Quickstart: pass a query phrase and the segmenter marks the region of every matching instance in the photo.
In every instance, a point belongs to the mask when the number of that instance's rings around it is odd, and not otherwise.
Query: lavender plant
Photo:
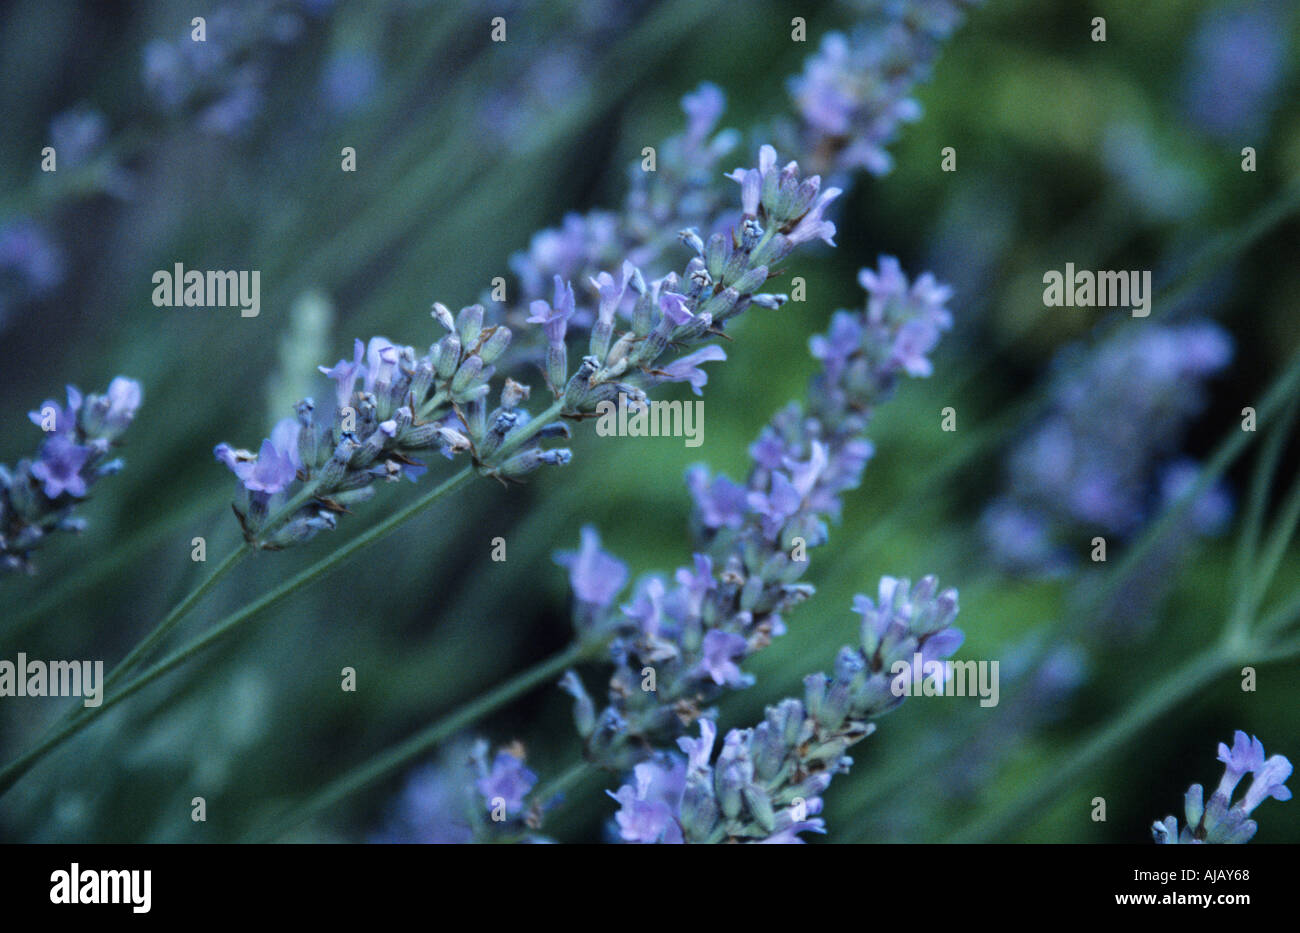
[[[860,22],[850,33],[832,32],[825,34],[816,54],[806,60],[803,71],[787,83],[798,117],[798,126],[787,126],[786,132],[798,137],[800,147],[816,171],[836,179],[861,168],[877,176],[889,173],[893,161],[887,150],[903,125],[921,118],[921,108],[913,96],[917,85],[926,80],[941,45],[963,21],[966,11],[979,4],[979,0],[865,0]]]
[[[1285,801],[1291,799],[1292,793],[1285,785],[1293,770],[1289,759],[1281,755],[1267,757],[1259,739],[1239,730],[1234,733],[1232,748],[1221,742],[1218,747],[1218,760],[1225,765],[1222,779],[1207,803],[1201,784],[1192,784],[1185,796],[1185,824],[1180,830],[1178,820],[1172,815],[1151,825],[1156,844],[1240,844],[1248,842],[1257,832],[1257,823],[1249,817],[1261,803],[1270,798]],[[1233,796],[1239,783],[1247,774],[1251,774],[1251,782],[1244,795],[1234,802]]]
[[[669,291],[679,281],[672,272],[642,292],[645,278],[625,260],[620,280],[605,272],[590,279],[601,296],[599,315],[580,315],[569,282],[558,276],[550,305],[535,297],[529,302],[529,323],[540,323],[547,346],[543,371],[553,392],[562,380],[559,365],[567,362],[563,336],[572,319],[595,318],[589,355],[574,378],[596,376],[585,401],[590,407],[615,396],[625,405],[643,403],[639,382],[688,381],[697,392],[707,377],[697,364],[726,357],[720,347],[705,347],[658,369],[649,369],[671,340],[684,342],[721,331],[723,323],[750,303],[778,307],[785,296],[742,292],[739,285],[757,288],[767,278],[767,264],[779,261],[802,241],[818,238],[833,243],[834,225],[821,214],[839,190],[821,191],[817,176],[801,181],[796,161],[776,172],[775,151],[764,145],[758,169],[738,169],[729,176],[742,185],[742,216],[732,223],[730,238],[714,233],[706,241],[691,227],[677,234],[700,255],[686,268],[690,282],[685,294]],[[297,440],[317,434],[301,430],[315,408],[309,399],[298,406],[297,428],[285,418],[257,454],[219,444],[214,453],[235,472],[243,488],[235,510],[244,529],[246,547],[231,553],[198,588],[185,597],[108,678],[113,684],[169,632],[250,548],[279,548],[336,525],[335,515],[346,508],[339,495],[361,500],[378,470],[361,475],[366,458],[389,478],[417,473],[424,465],[410,457],[399,441],[375,435],[396,429],[408,414],[415,427],[414,394],[392,420],[374,425],[359,455],[352,406],[336,408],[339,451],[316,453],[318,476],[294,449]],[[526,473],[545,463],[563,463],[569,455],[562,449],[545,451],[536,442],[544,430],[561,432],[555,417],[575,418],[591,412],[566,411],[572,380],[556,404],[523,427],[511,419],[510,402],[530,389],[507,381],[485,450],[495,452],[497,463],[482,462],[472,449],[473,468],[505,480],[508,472]],[[216,625],[207,635],[158,663],[109,700],[110,706],[192,655],[451,490],[472,474],[468,466],[406,509]],[[717,159],[731,146],[726,133],[700,148],[721,111],[721,94],[707,86],[687,101],[689,144],[669,149]],[[71,719],[0,774],[0,793],[43,755],[91,721],[87,716]],[[436,346],[457,363],[449,389],[459,392],[481,372],[483,356],[445,341]],[[610,348],[615,314],[630,285],[635,295],[631,328]],[[450,397],[452,412],[444,421],[472,432],[480,427],[480,406],[461,412]],[[379,337],[378,354],[381,365],[391,366],[392,344]],[[638,364],[642,371],[623,383],[602,382]],[[360,356],[353,355],[353,379],[372,375],[360,369]],[[326,423],[318,436],[335,440],[334,426]],[[340,380],[349,365],[344,361],[330,371]],[[523,449],[512,464],[503,459],[517,446]],[[435,308],[435,315],[445,324],[450,315]],[[400,354],[412,364],[414,350]],[[370,398],[357,398],[368,412]],[[426,401],[436,410],[436,393]],[[483,392],[486,378],[472,388]],[[401,378],[416,375],[399,368]],[[598,354],[608,352],[603,368]]]
[[[861,594],[854,598],[854,609],[862,615],[860,648],[841,648],[831,677],[820,673],[806,677],[804,699],[790,698],[767,708],[764,721],[753,728],[729,730],[714,761],[716,728],[710,719],[701,718],[699,739],[677,739],[686,760],[668,752],[634,766],[634,780],[610,795],[621,805],[615,818],[623,841],[642,843],[802,842],[801,831],[825,832],[822,819],[808,817],[821,811],[823,794],[836,774],[847,772],[853,763],[846,750],[875,731],[871,720],[897,707],[904,699],[894,688],[898,661],[909,665],[918,654],[924,666],[947,657],[962,644],[962,632],[950,626],[957,612],[956,590],[937,591],[937,579],[927,576],[913,588],[908,581],[885,576],[880,583],[878,603]]]
[[[507,481],[518,480],[544,464],[562,465],[571,459],[568,448],[543,448],[541,440],[570,435],[560,418],[575,420],[593,416],[603,401],[632,406],[644,405],[647,389],[664,382],[687,381],[697,388],[707,379],[699,364],[726,358],[720,347],[708,346],[660,363],[668,348],[688,347],[723,333],[726,323],[752,305],[779,308],[786,296],[759,291],[770,278],[769,269],[812,238],[833,243],[834,225],[823,213],[840,191],[821,191],[818,176],[802,179],[796,161],[778,169],[774,149],[764,146],[756,169],[737,169],[732,177],[741,184],[742,220],[726,237],[715,233],[706,244],[695,231],[684,231],[683,241],[697,253],[680,275],[672,273],[648,284],[629,259],[617,279],[607,272],[592,281],[600,297],[585,356],[571,377],[567,326],[578,308],[573,286],[556,275],[552,301],[533,300],[527,323],[539,325],[547,345],[542,375],[555,401],[545,412],[533,413],[523,406],[532,389],[507,377],[497,406],[488,409],[494,365],[510,344],[513,331],[503,324],[487,324],[483,305],[466,306],[455,319],[444,305],[435,304],[433,315],[448,333],[423,355],[379,337],[356,343],[353,357],[323,371],[337,383],[332,415],[318,422],[310,398],[298,404],[296,417],[279,421],[257,453],[219,444],[214,455],[237,475],[244,494],[236,509],[247,542],[259,548],[282,548],[336,526],[336,514],[373,494],[374,479],[416,478],[426,467],[416,456],[437,451],[449,458],[465,453],[479,473]],[[634,295],[630,326],[616,334],[615,312],[628,294]]]
[[[639,842],[800,841],[798,833],[821,825],[795,816],[817,812],[830,777],[851,765],[844,751],[875,728],[866,722],[903,702],[890,688],[893,663],[920,654],[926,662],[946,657],[961,644],[961,633],[950,627],[958,609],[956,590],[939,590],[933,576],[916,583],[884,577],[877,602],[860,595],[853,604],[862,617],[861,649],[841,651],[833,677],[808,677],[806,697],[769,709],[768,722],[753,730],[729,732],[715,773],[709,764],[716,735],[714,702],[726,691],[753,683],[740,664],[785,631],[784,613],[813,595],[813,587],[797,582],[807,566],[806,550],[826,542],[826,521],[838,518],[842,493],[856,486],[873,448],[862,436],[876,406],[892,394],[901,375],[928,376],[932,368],[926,355],[951,323],[947,290],[927,274],[910,283],[894,259],[882,256],[879,272],[864,270],[859,279],[868,295],[864,310],[835,314],[830,332],[810,340],[810,350],[823,366],[810,385],[807,410],[795,404],[779,412],[750,449],[754,464],[745,487],[697,465],[686,478],[696,502],[694,566],[677,570],[675,588],[653,574],[638,582],[630,603],[617,603],[629,577],[626,564],[602,549],[595,528],[583,528],[581,549],[556,555],[575,591],[574,622],[577,645],[605,647],[614,665],[604,709],[599,712],[576,671],[568,671],[559,685],[574,698],[574,717],[588,763],[606,770],[634,772],[635,780],[612,795],[622,806],[616,818],[622,839]],[[446,768],[422,774],[414,786],[442,787],[448,779]],[[474,839],[501,838],[515,829],[483,824]],[[690,768],[670,751],[674,739],[689,756]],[[701,732],[697,741],[683,735],[697,721]]]
[[[0,465],[0,571],[34,572],[33,554],[52,532],[83,530],[86,522],[75,514],[75,506],[87,497],[96,481],[119,471],[125,463],[119,458],[111,456],[121,434],[130,425],[143,398],[139,383],[121,376],[112,380],[104,394],[83,396],[75,386],[68,386],[66,406],[49,399],[29,415],[30,421],[46,433],[33,459],[22,458],[13,469]]]
[[[746,683],[738,664],[785,631],[784,613],[812,595],[812,587],[798,582],[807,568],[807,550],[826,543],[828,521],[839,519],[842,493],[857,486],[873,448],[863,435],[875,406],[891,395],[901,374],[928,375],[931,367],[926,356],[952,321],[945,305],[950,293],[926,274],[911,284],[891,257],[882,257],[879,274],[865,269],[859,279],[869,295],[864,310],[836,312],[829,333],[811,339],[810,350],[823,367],[810,386],[806,410],[795,403],[779,412],[750,448],[753,465],[744,486],[699,464],[688,472],[687,483],[695,500],[694,525],[697,550],[692,567],[678,569],[672,589],[657,575],[640,580],[630,603],[618,605],[615,598],[628,574],[621,562],[599,550],[596,532],[585,530],[582,550],[559,558],[568,568],[576,599],[575,626],[580,639],[612,638],[616,669],[609,686],[610,704],[598,717],[575,676],[564,682],[577,701],[578,725],[592,759],[607,767],[625,767],[641,756],[644,746],[680,734],[725,689]],[[655,669],[655,690],[640,689],[647,664]]]

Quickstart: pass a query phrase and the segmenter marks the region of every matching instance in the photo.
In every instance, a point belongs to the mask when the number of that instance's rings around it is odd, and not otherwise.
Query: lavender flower
[[[917,85],[927,79],[941,42],[960,24],[966,9],[977,4],[978,0],[934,0],[924,3],[914,1],[873,4],[875,16],[848,34],[828,32],[815,54],[807,59],[802,73],[789,81],[788,87],[800,120],[800,145],[817,171],[837,177],[860,167],[877,176],[889,173],[893,163],[885,147],[893,141],[901,125],[920,119],[921,107],[912,96]]]
[[[513,324],[529,310],[531,301],[543,299],[556,274],[566,281],[597,279],[602,271],[623,264],[624,276],[631,285],[630,268],[655,268],[679,240],[678,232],[685,229],[724,232],[728,221],[724,218],[725,191],[719,183],[718,161],[736,147],[740,137],[733,131],[714,132],[725,107],[725,97],[715,85],[705,84],[683,98],[682,107],[687,117],[687,131],[658,145],[656,172],[643,172],[638,164],[630,168],[631,188],[620,212],[597,210],[584,215],[568,214],[560,227],[539,232],[532,239],[528,250],[511,257],[510,266],[517,278],[518,295],[507,319]],[[609,307],[602,291],[601,319],[629,310],[621,299]],[[594,319],[589,310],[578,308],[569,326],[589,328]],[[594,344],[591,353],[603,357],[605,350]]]
[[[570,570],[571,585],[579,602],[601,609],[607,607],[626,583],[628,572],[624,563],[601,549],[599,535],[593,526],[585,526],[582,530],[582,546],[578,552],[561,552],[556,555],[556,562]]]
[[[1248,842],[1257,832],[1257,824],[1249,816],[1266,799],[1289,800],[1293,794],[1284,784],[1292,772],[1292,765],[1286,757],[1278,755],[1266,758],[1262,742],[1239,730],[1234,733],[1232,748],[1221,742],[1218,747],[1218,760],[1225,765],[1224,775],[1209,801],[1205,803],[1202,785],[1193,784],[1185,796],[1185,824],[1180,831],[1177,819],[1172,815],[1152,825],[1153,836],[1157,844],[1238,844]],[[1244,797],[1233,802],[1232,797],[1240,781],[1247,773],[1253,777]]]
[[[1220,140],[1231,142],[1262,132],[1269,113],[1276,107],[1277,92],[1287,72],[1287,12],[1285,4],[1265,1],[1247,7],[1208,9],[1201,17],[1191,43],[1185,88],[1185,110],[1198,126]]]
[[[534,301],[524,327],[540,325],[548,346],[542,371],[558,402],[538,420],[521,405],[530,390],[507,378],[497,407],[489,411],[486,401],[497,362],[514,336],[509,326],[487,322],[483,305],[467,306],[454,318],[447,307],[435,303],[433,317],[449,332],[423,355],[381,337],[371,338],[363,358],[359,340],[351,358],[321,371],[335,381],[336,406],[329,419],[316,421],[314,402],[305,399],[296,410],[297,429],[283,421],[256,454],[220,443],[213,452],[239,479],[243,492],[235,508],[248,543],[260,548],[282,548],[334,527],[348,504],[370,497],[374,479],[416,478],[427,467],[419,457],[436,450],[448,457],[467,452],[480,473],[506,481],[519,479],[544,464],[563,465],[572,456],[568,450],[542,448],[541,439],[570,436],[560,418],[579,420],[595,414],[603,403],[641,404],[648,388],[665,381],[688,381],[697,393],[707,380],[698,363],[726,358],[722,349],[709,346],[661,364],[660,359],[671,347],[685,349],[724,331],[726,322],[753,304],[775,308],[785,297],[759,292],[769,277],[769,265],[787,257],[796,246],[781,231],[793,231],[814,210],[819,178],[800,180],[798,166],[792,162],[780,171],[780,186],[761,195],[757,217],[748,217],[728,238],[716,233],[706,246],[698,236],[685,239],[697,252],[684,269],[647,284],[631,260],[623,262],[620,288],[609,274],[592,276],[607,305],[630,284],[636,296],[630,328],[616,338],[612,328],[591,346],[599,350],[612,339],[607,352],[584,356],[578,369],[568,378],[567,326],[578,310],[572,284],[556,275],[551,303]]]
[[[161,111],[170,115],[191,114],[198,129],[213,135],[230,136],[244,133],[260,113],[275,49],[296,42],[302,31],[302,18],[294,4],[239,2],[229,2],[205,14],[205,41],[194,41],[188,27],[185,35],[173,40],[153,39],[144,49],[142,78],[147,92]]]
[[[1071,346],[1057,360],[1050,413],[1010,455],[1008,491],[991,505],[984,518],[985,535],[997,559],[1008,571],[1056,574],[1072,566],[1094,533],[1127,539],[1167,502],[1169,494],[1186,489],[1191,464],[1175,457],[1186,424],[1205,407],[1205,383],[1226,366],[1233,352],[1229,336],[1213,323],[1152,324],[1120,329],[1089,351]],[[1208,533],[1223,525],[1228,504],[1224,490],[1213,490],[1192,509],[1194,526]]]
[[[524,765],[524,749],[517,743],[501,749],[489,760],[489,743],[480,740],[469,743],[456,743],[435,762],[415,770],[381,830],[371,836],[371,842],[395,844],[464,844],[474,842],[515,841],[540,842],[549,841],[534,832],[545,809],[555,801],[537,799],[533,792],[537,776]]]
[[[0,572],[20,570],[33,572],[31,554],[54,530],[79,531],[85,523],[74,515],[76,502],[87,496],[95,481],[122,468],[122,460],[110,457],[113,446],[132,421],[143,397],[139,384],[123,377],[114,378],[104,395],[82,395],[74,386],[68,386],[66,406],[49,399],[29,415],[30,421],[47,433],[34,460],[22,459],[13,470],[0,465]]]
[[[809,817],[821,811],[822,795],[836,774],[846,772],[853,763],[845,751],[876,729],[871,721],[904,701],[890,689],[893,662],[920,653],[928,659],[944,659],[961,643],[961,633],[950,627],[956,613],[956,591],[937,592],[935,578],[924,578],[916,587],[888,577],[881,580],[879,605],[863,595],[854,598],[855,608],[864,614],[860,649],[842,648],[832,676],[817,674],[806,678],[804,699],[790,698],[767,708],[764,721],[752,729],[733,729],[725,736],[716,760],[712,760],[717,727],[708,718],[699,719],[700,739],[678,738],[678,745],[685,758],[669,752],[633,768],[633,781],[610,794],[621,806],[615,817],[622,840],[641,843],[802,842],[801,832],[825,832],[823,820]]]
[[[56,150],[59,166],[63,168],[75,168],[87,165],[99,155],[107,140],[107,120],[100,111],[83,104],[62,112],[55,116],[50,123],[50,143]]]
[[[536,783],[537,776],[524,766],[522,759],[508,751],[499,751],[496,756],[490,769],[476,781],[476,787],[490,808],[499,805],[507,815],[515,815],[523,810],[525,798]]]
[[[2,331],[11,310],[25,303],[45,299],[62,283],[65,273],[65,259],[63,251],[39,225],[25,218],[17,218],[0,227],[0,329]]]
[[[856,486],[873,449],[862,436],[874,406],[888,397],[907,365],[894,351],[901,330],[920,320],[939,330],[950,322],[941,302],[948,294],[926,278],[920,289],[903,281],[902,289],[872,298],[861,312],[838,312],[830,335],[812,341],[813,354],[822,357],[824,371],[812,381],[808,411],[794,404],[778,413],[751,448],[754,464],[743,486],[700,465],[687,472],[687,484],[696,501],[697,550],[691,567],[678,569],[671,582],[655,575],[640,579],[630,602],[617,604],[610,593],[602,592],[599,608],[582,591],[591,584],[577,569],[582,563],[567,556],[577,597],[575,624],[580,639],[610,638],[614,670],[609,681],[609,705],[599,714],[575,675],[566,678],[565,687],[575,698],[575,715],[592,761],[623,770],[644,759],[646,750],[680,735],[684,726],[708,713],[708,705],[724,691],[748,684],[742,662],[785,631],[784,613],[812,595],[812,587],[799,582],[808,564],[802,552],[827,540],[826,521],[838,518],[842,493]],[[584,529],[582,553],[596,553],[594,533]],[[654,689],[642,689],[645,667],[655,669]],[[930,580],[913,597],[919,603],[931,598]]]

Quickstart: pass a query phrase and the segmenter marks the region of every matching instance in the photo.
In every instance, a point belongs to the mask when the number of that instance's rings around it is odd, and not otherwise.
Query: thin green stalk
[[[125,541],[101,552],[94,560],[78,567],[75,573],[54,573],[57,583],[53,586],[45,585],[34,599],[24,602],[23,610],[8,619],[9,625],[0,639],[11,643],[20,637],[33,622],[60,606],[74,594],[101,585],[104,580],[125,566],[137,564],[145,553],[158,545],[158,538],[190,527],[217,508],[219,500],[229,498],[224,495],[209,494],[203,496],[193,508],[166,512],[162,517],[134,530]]]
[[[347,772],[283,816],[260,841],[271,841],[372,783],[398,770],[486,716],[578,663],[597,655],[606,646],[604,641],[574,644],[564,651],[533,666],[416,734]]]
[[[368,530],[283,583],[232,613],[199,637],[140,674],[115,694],[106,696],[98,707],[81,709],[36,746],[0,771],[0,796],[7,792],[35,763],[112,707],[236,630],[244,623],[330,571],[356,553],[385,536],[445,495],[465,484],[475,473],[473,466],[467,466],[427,494]],[[185,602],[195,600],[203,594],[197,589]]]
[[[231,572],[238,563],[252,552],[253,548],[247,542],[231,551],[202,583],[176,604],[153,631],[136,645],[105,679],[101,688],[105,693],[112,687],[171,632],[175,627],[221,579]]]
[[[1275,645],[1265,651],[1262,656],[1262,663],[1278,663],[1293,660],[1300,656],[1300,636]]]
[[[1252,607],[1257,605],[1267,591],[1273,579],[1300,522],[1300,477],[1297,477],[1281,506],[1278,517],[1265,544],[1258,568],[1253,575],[1252,592]]]
[[[1296,587],[1281,603],[1262,619],[1257,628],[1258,635],[1270,635],[1292,623],[1300,616],[1300,587]]]
[[[1243,633],[1248,621],[1255,616],[1263,591],[1256,587],[1253,569],[1263,531],[1264,515],[1278,462],[1300,404],[1300,396],[1291,400],[1281,420],[1272,430],[1259,457],[1252,479],[1247,509],[1234,558],[1233,580],[1238,581],[1238,594],[1224,635],[1231,638]]]

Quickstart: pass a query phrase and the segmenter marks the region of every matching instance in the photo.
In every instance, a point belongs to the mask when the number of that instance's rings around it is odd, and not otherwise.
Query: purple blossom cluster
[[[813,594],[813,587],[799,582],[807,566],[806,551],[827,541],[826,521],[839,518],[841,494],[857,485],[873,447],[862,436],[875,405],[887,398],[901,373],[928,374],[914,340],[905,336],[920,321],[940,331],[950,325],[946,290],[926,275],[911,284],[887,256],[878,271],[860,277],[869,295],[864,310],[836,314],[829,334],[812,339],[810,348],[824,368],[811,384],[807,410],[794,403],[777,414],[749,450],[754,463],[744,486],[698,465],[688,472],[687,483],[696,502],[694,522],[699,548],[690,567],[678,569],[671,583],[654,574],[638,581],[628,601],[617,600],[628,580],[626,565],[602,549],[595,529],[584,529],[581,549],[556,557],[568,569],[575,596],[575,625],[579,639],[609,638],[614,669],[608,688],[608,704],[600,713],[576,673],[570,672],[560,685],[575,697],[575,720],[589,759],[605,767],[624,769],[640,763],[697,719],[714,715],[708,706],[726,690],[749,685],[740,664],[785,631],[784,614]],[[909,605],[934,600],[955,612],[955,592],[934,595],[930,578],[918,585]],[[653,671],[653,687],[648,686],[646,669]]]
[[[11,312],[23,304],[45,298],[61,285],[64,279],[66,262],[63,250],[40,225],[27,218],[16,218],[0,226],[0,332],[4,329]]]
[[[1197,126],[1215,138],[1232,145],[1261,132],[1278,103],[1278,92],[1288,72],[1288,30],[1295,12],[1278,0],[1263,0],[1249,5],[1226,4],[1209,9],[1202,14],[1191,39],[1183,86],[1184,109]]]
[[[549,841],[535,833],[547,804],[535,797],[536,774],[526,766],[524,750],[517,744],[501,748],[492,756],[487,742],[480,740],[458,745],[413,773],[382,829],[370,839],[374,843],[405,844],[457,844],[498,841]]]
[[[1239,844],[1248,842],[1257,832],[1257,823],[1249,817],[1265,799],[1289,800],[1293,794],[1285,785],[1293,770],[1290,760],[1281,755],[1267,757],[1259,739],[1239,730],[1234,733],[1233,745],[1218,744],[1218,759],[1225,767],[1221,781],[1206,803],[1202,785],[1193,784],[1186,793],[1184,812],[1186,823],[1180,830],[1177,819],[1172,815],[1153,824],[1152,832],[1156,844]],[[1251,774],[1251,782],[1244,795],[1234,802],[1232,798],[1239,783],[1247,774]]]
[[[246,131],[261,111],[274,50],[297,42],[304,27],[304,17],[320,4],[285,0],[266,3],[237,0],[204,13],[204,40],[196,41],[192,27],[187,24],[185,34],[173,40],[156,39],[144,46],[142,79],[146,90],[161,111],[169,115],[192,115],[197,129],[216,136],[236,136]]]
[[[729,730],[714,758],[716,727],[709,718],[699,718],[700,738],[679,737],[680,755],[665,751],[634,766],[632,780],[610,794],[621,806],[614,818],[622,841],[638,843],[712,843],[735,842],[800,843],[803,831],[826,832],[821,818],[822,796],[836,774],[847,772],[853,763],[846,750],[875,731],[872,720],[904,701],[892,688],[894,665],[920,654],[924,663],[946,658],[962,644],[962,633],[951,626],[957,612],[956,590],[939,591],[935,577],[926,577],[913,588],[908,581],[887,577],[881,579],[878,601],[859,594],[853,607],[861,616],[860,648],[841,648],[832,675],[817,673],[806,678],[804,699],[790,698],[767,708],[764,720],[753,728]]]
[[[510,24],[527,21],[531,30],[548,19],[547,42],[540,49],[535,44],[511,41],[493,44],[491,85],[486,89],[477,113],[494,146],[522,151],[544,130],[546,122],[573,105],[575,99],[600,80],[598,50],[606,47],[635,26],[653,4],[648,0],[577,0],[560,6],[543,0],[519,0],[510,4],[482,3],[477,13],[484,17],[505,16]]]
[[[256,453],[218,443],[213,454],[235,474],[243,489],[236,510],[248,541],[273,550],[306,540],[323,530],[333,529],[345,507],[373,497],[375,480],[417,479],[427,468],[423,458],[437,453],[449,458],[472,450],[477,461],[498,450],[505,430],[528,418],[518,404],[527,397],[527,389],[508,379],[500,392],[500,405],[489,414],[486,400],[495,359],[508,347],[512,333],[505,327],[484,327],[482,306],[466,306],[455,318],[445,306],[435,305],[433,316],[447,332],[422,355],[381,337],[355,341],[353,357],[320,370],[336,384],[327,417],[321,417],[312,398],[299,402],[294,416],[280,420]],[[544,463],[567,463],[568,450],[541,451],[535,444],[496,464],[497,475],[514,479]],[[566,433],[561,424],[547,436]]]
[[[687,129],[657,146],[655,172],[644,172],[639,161],[630,167],[630,190],[620,211],[595,210],[586,214],[570,213],[559,227],[535,233],[527,250],[510,257],[510,268],[516,277],[517,295],[512,303],[514,321],[533,300],[545,297],[556,275],[567,281],[587,282],[604,270],[616,267],[625,260],[646,271],[658,269],[679,240],[678,231],[694,228],[707,235],[726,232],[735,219],[734,210],[723,211],[727,195],[721,184],[720,160],[737,148],[740,136],[735,130],[716,130],[725,108],[725,94],[716,86],[705,82],[682,99]],[[570,324],[583,330],[591,327],[594,317],[580,309]],[[630,300],[616,305],[618,313],[630,312]]]
[[[123,461],[110,455],[121,434],[130,425],[143,398],[139,383],[120,376],[112,381],[103,395],[84,395],[73,386],[68,386],[66,405],[50,399],[28,415],[31,421],[46,434],[34,459],[21,459],[13,470],[0,465],[0,571],[32,571],[32,554],[52,531],[81,531],[85,522],[74,515],[74,507],[100,478],[121,470]]]
[[[819,177],[802,178],[794,161],[778,169],[772,147],[762,147],[758,168],[733,172],[741,184],[742,220],[726,234],[713,234],[706,243],[695,231],[686,231],[681,240],[696,253],[683,270],[648,283],[634,263],[625,259],[618,276],[602,271],[590,281],[598,297],[586,353],[571,376],[568,326],[580,308],[572,284],[556,274],[550,300],[532,300],[523,327],[534,326],[547,347],[541,370],[556,403],[538,416],[523,406],[532,389],[506,377],[495,409],[487,402],[496,365],[513,339],[510,326],[486,323],[483,305],[466,306],[455,318],[446,307],[435,303],[433,315],[448,333],[423,355],[379,336],[355,345],[353,357],[322,371],[337,383],[330,418],[318,419],[312,399],[300,402],[295,417],[280,420],[256,453],[219,443],[214,455],[235,473],[243,489],[237,510],[247,541],[261,548],[281,548],[333,528],[347,505],[371,497],[375,479],[416,478],[427,466],[419,457],[428,453],[467,454],[480,473],[506,481],[520,479],[543,464],[562,465],[571,459],[568,448],[544,449],[541,439],[570,436],[564,420],[590,418],[602,403],[643,404],[647,389],[664,382],[688,382],[697,391],[708,380],[700,365],[726,358],[721,348],[709,345],[661,363],[667,351],[685,348],[723,333],[727,322],[752,305],[776,308],[786,297],[761,291],[773,267],[810,238],[830,240],[835,228],[823,213],[838,191],[821,191]],[[626,298],[631,303],[630,326],[619,332],[616,312]]]
[[[1148,323],[1116,330],[1093,348],[1070,347],[1057,358],[1050,412],[1012,452],[1007,464],[1008,490],[986,510],[982,522],[986,539],[998,563],[1011,571],[1031,573],[1060,573],[1074,565],[1096,533],[1127,539],[1195,480],[1196,465],[1176,455],[1187,425],[1205,407],[1205,384],[1228,365],[1233,352],[1229,335],[1212,322],[1167,325]],[[1232,509],[1223,489],[1213,489],[1191,507],[1188,533],[1213,534],[1224,526]]]
[[[861,168],[877,176],[890,172],[893,160],[885,148],[893,142],[901,126],[921,118],[921,108],[913,96],[916,86],[927,79],[941,43],[960,25],[967,9],[978,4],[979,0],[889,0],[869,4],[872,15],[849,33],[831,32],[824,36],[817,52],[806,60],[803,71],[787,83],[799,120],[800,147],[815,170],[834,178]]]

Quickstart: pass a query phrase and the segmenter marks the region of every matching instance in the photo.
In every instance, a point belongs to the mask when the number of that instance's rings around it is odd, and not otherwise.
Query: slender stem
[[[594,642],[574,644],[564,651],[533,666],[428,727],[344,774],[283,816],[260,841],[271,841],[365,787],[401,768],[496,710],[574,665],[598,654],[605,646],[603,639]]]
[[[1259,559],[1259,567],[1253,575],[1252,594],[1252,609],[1268,590],[1286,553],[1289,544],[1300,521],[1300,478],[1297,478],[1282,504],[1277,518]]]
[[[1300,636],[1274,645],[1264,651],[1260,663],[1274,663],[1292,660],[1300,656]]]
[[[1257,633],[1262,636],[1272,634],[1293,622],[1300,616],[1300,587],[1296,587],[1260,622],[1257,628]]]
[[[1292,398],[1280,422],[1272,430],[1257,461],[1249,494],[1249,505],[1239,534],[1232,577],[1237,582],[1238,591],[1234,607],[1225,630],[1225,636],[1230,638],[1244,633],[1247,622],[1254,617],[1264,590],[1257,585],[1257,576],[1253,571],[1263,530],[1265,512],[1273,479],[1280,456],[1299,405],[1300,396]]]
[[[534,799],[545,805],[547,801],[565,793],[588,775],[595,772],[595,766],[585,758],[579,758],[576,762],[558,776],[545,784],[532,795]]]
[[[1011,797],[1008,802],[990,810],[949,837],[946,841],[957,842],[1007,841],[1005,834],[1067,787],[1085,769],[1129,740],[1140,730],[1185,700],[1223,671],[1234,659],[1223,654],[1217,645],[1213,650],[1197,654],[1146,692],[1114,722],[1095,732],[1075,753],[1046,769],[1047,777]]]
[[[204,634],[144,671],[112,696],[106,695],[98,707],[79,709],[33,748],[0,771],[0,796],[9,790],[35,763],[109,709],[236,630],[247,621],[333,569],[353,555],[391,532],[440,498],[468,482],[474,475],[474,467],[467,466],[422,497],[268,592],[227,616]]]
[[[252,552],[252,546],[246,543],[231,551],[202,583],[176,604],[153,631],[141,641],[105,679],[102,688],[105,692],[112,687],[169,634],[172,630],[198,603],[206,593],[232,570],[238,563]]]
[[[9,626],[0,636],[0,640],[16,641],[32,623],[59,606],[73,594],[99,586],[104,579],[125,566],[139,561],[142,555],[156,546],[160,537],[191,526],[216,510],[227,497],[224,493],[220,496],[213,494],[204,495],[195,506],[189,509],[169,511],[161,518],[139,528],[120,544],[100,555],[92,562],[79,567],[76,573],[65,573],[58,575],[58,585],[41,587],[38,597],[25,602],[23,610],[8,618]]]

